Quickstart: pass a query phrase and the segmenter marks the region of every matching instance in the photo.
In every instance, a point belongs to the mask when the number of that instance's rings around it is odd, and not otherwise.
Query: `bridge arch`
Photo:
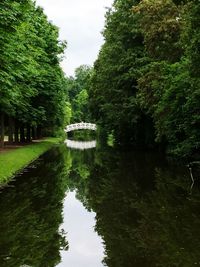
[[[67,133],[75,130],[86,129],[96,131],[97,129],[97,128],[96,124],[90,123],[80,122],[82,123],[78,123],[67,125],[65,129],[63,130]]]

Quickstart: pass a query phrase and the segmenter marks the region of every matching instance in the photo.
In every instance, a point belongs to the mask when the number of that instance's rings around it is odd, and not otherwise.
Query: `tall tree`
[[[144,63],[144,52],[143,37],[138,24],[138,19],[139,15],[132,12],[132,7],[138,3],[138,1],[128,0],[124,1],[116,0],[112,8],[107,11],[105,28],[103,33],[105,40],[105,44],[103,45],[98,58],[94,66],[94,72],[90,92],[89,91],[90,106],[94,117],[99,123],[103,125],[104,131],[108,132],[113,131],[118,142],[139,145],[149,143],[153,132],[151,128],[151,120],[142,113],[136,99],[138,73],[140,68]]]
[[[15,81],[17,73],[15,68],[13,68],[13,62],[15,59],[18,64],[20,58],[17,56],[15,43],[12,43],[14,37],[17,31],[17,28],[24,19],[24,13],[26,13],[28,7],[30,2],[27,0],[18,0],[13,1],[7,0],[0,3],[1,16],[0,29],[1,34],[0,43],[0,59],[1,63],[0,72],[0,117],[1,125],[0,123],[1,137],[1,146],[5,145],[4,144],[5,122],[5,117],[8,113],[12,115],[15,113],[14,107],[14,103],[18,101],[20,94],[20,90]]]
[[[3,19],[0,23],[1,38],[0,39],[0,58],[1,62],[0,73],[1,87],[0,92],[1,96],[0,103],[1,146],[3,146],[5,130],[9,132],[9,141],[13,142],[13,134],[15,126],[15,141],[19,141],[19,127],[20,129],[20,138],[22,142],[31,140],[31,127],[35,128],[38,127],[38,135],[44,127],[46,134],[53,134],[57,131],[59,127],[63,127],[65,113],[66,99],[66,80],[63,72],[59,64],[63,52],[66,46],[66,42],[60,42],[58,36],[58,29],[53,25],[48,20],[42,9],[31,0],[15,1],[11,1],[7,0],[0,4]]]
[[[198,34],[199,27],[198,26],[198,3],[192,1],[187,4],[182,4],[175,6],[171,0],[163,2],[157,0],[155,1],[143,1],[137,7],[137,11],[141,14],[140,21],[142,26],[145,39],[146,49],[151,60],[150,64],[145,66],[139,79],[139,91],[138,98],[141,104],[152,116],[154,120],[158,142],[165,140],[168,152],[182,157],[189,156],[199,151],[200,137],[198,129],[200,119],[199,110],[199,75],[197,63],[199,55],[198,50],[199,45]],[[153,22],[150,15],[154,15],[155,20]],[[152,25],[148,27],[144,25]]]

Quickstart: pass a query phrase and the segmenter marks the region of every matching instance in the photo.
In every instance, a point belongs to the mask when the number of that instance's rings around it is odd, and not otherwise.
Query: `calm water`
[[[98,147],[85,150],[90,144],[82,144],[82,150],[77,150],[77,145],[73,148],[68,148],[64,144],[51,150],[34,163],[21,174],[6,188],[1,191],[0,196],[0,267],[99,267],[103,266],[114,267],[181,267],[200,266],[200,196],[198,170],[193,169],[195,183],[191,191],[190,174],[188,168],[183,166],[178,167],[166,161],[161,155],[149,153],[136,152],[122,152],[109,148]]]

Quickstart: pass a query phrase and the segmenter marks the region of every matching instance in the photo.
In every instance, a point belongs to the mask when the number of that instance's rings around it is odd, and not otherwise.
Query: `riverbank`
[[[61,141],[61,138],[58,138],[50,137],[32,143],[29,145],[24,146],[19,148],[7,150],[5,150],[5,152],[0,153],[0,186],[2,186],[9,182],[15,174],[24,168],[33,161],[37,159],[38,157],[48,150],[54,145],[57,144]]]

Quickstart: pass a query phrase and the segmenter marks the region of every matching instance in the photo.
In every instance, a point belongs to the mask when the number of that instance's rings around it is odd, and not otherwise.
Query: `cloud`
[[[66,57],[62,63],[63,69],[67,75],[74,75],[74,69],[83,64],[92,65],[96,58],[97,58],[98,52],[103,42],[103,38],[100,33],[104,26],[104,16],[106,11],[105,7],[110,7],[113,1],[114,0],[37,0],[36,3],[44,8],[44,11],[52,22],[60,28],[60,38],[63,40],[67,40],[68,46],[66,53]]]

